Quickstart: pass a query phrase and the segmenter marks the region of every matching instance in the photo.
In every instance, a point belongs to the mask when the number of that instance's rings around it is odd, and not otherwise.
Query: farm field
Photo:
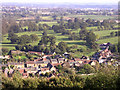
[[[73,17],[84,18],[85,20],[89,18],[99,20],[110,19],[114,19],[115,17],[114,16],[110,16],[100,15],[69,15],[66,17]]]
[[[117,44],[119,39],[119,37],[110,37],[112,38],[102,39],[96,42],[99,43],[97,44],[105,43],[109,42],[113,44]]]
[[[109,36],[111,32],[117,32],[119,30],[105,30],[101,31],[94,31],[95,34],[100,36],[101,37],[105,36]]]
[[[37,24],[46,24],[50,26],[55,25],[57,25],[57,22],[53,21],[55,22],[44,22],[42,21]]]
[[[67,46],[78,45],[80,47],[86,47],[81,44],[85,43],[85,41],[79,40],[68,40],[68,35],[61,35],[61,33],[56,33],[52,30],[47,30],[48,35],[54,35],[56,38],[56,44],[57,44],[61,41],[63,41],[67,43],[69,45]],[[8,35],[6,35],[8,34],[4,35],[2,43],[3,43],[2,46],[2,47],[6,47],[10,49],[16,49],[13,47],[17,44],[10,44],[10,42],[7,38]],[[114,32],[115,31],[115,32],[119,30],[103,30],[105,31],[95,31],[93,32],[97,35],[99,35],[99,37],[107,36],[110,35],[110,32]],[[42,31],[36,31],[32,32],[27,32],[15,33],[19,36],[26,34],[29,35],[34,34],[38,35],[39,39],[40,39],[42,35]],[[100,44],[104,42],[108,42],[108,41],[114,44],[115,44],[118,39],[117,37],[112,37],[108,39],[103,39],[96,42]],[[33,43],[29,43],[29,44],[36,45],[39,43],[39,40]],[[76,30],[72,30],[72,32],[79,33],[80,29]],[[97,28],[95,27],[86,27],[90,29],[91,28]]]

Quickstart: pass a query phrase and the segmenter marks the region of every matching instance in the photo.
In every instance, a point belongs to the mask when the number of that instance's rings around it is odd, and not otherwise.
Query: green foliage
[[[2,55],[7,55],[9,51],[9,49],[7,48],[2,48],[1,52],[2,50]]]

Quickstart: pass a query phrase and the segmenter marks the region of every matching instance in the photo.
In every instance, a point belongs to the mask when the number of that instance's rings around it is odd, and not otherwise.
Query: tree
[[[115,36],[115,32],[111,32],[110,35],[111,37]]]
[[[82,29],[79,33],[79,36],[81,40],[86,40],[86,36],[88,32],[86,29]]]
[[[16,24],[14,25],[12,25],[9,30],[9,32],[13,32],[16,33],[21,32],[21,31],[20,27]]]
[[[19,37],[19,41],[18,44],[24,44],[32,42],[31,41],[31,37],[27,35],[21,35],[23,36]]]
[[[24,45],[19,45],[15,46],[16,50],[22,50],[23,46]]]
[[[59,42],[58,44],[58,48],[61,50],[61,54],[62,53],[66,52],[67,44],[64,42]]]
[[[96,42],[95,44],[96,39],[96,35],[92,32],[91,31],[87,33],[86,38],[86,43],[92,48],[96,48],[97,46]]]
[[[86,74],[94,73],[95,71],[95,70],[92,66],[88,64],[84,64],[83,69],[84,69]]]
[[[37,41],[39,39],[37,35],[35,34],[31,34],[30,36],[32,41]]]
[[[8,48],[2,48],[2,54],[4,55],[8,54],[9,50]]]

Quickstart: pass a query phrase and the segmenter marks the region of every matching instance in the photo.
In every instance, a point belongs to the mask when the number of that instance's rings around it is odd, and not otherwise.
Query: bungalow
[[[12,62],[13,63],[8,63],[8,67],[14,66],[12,67],[14,68],[24,68],[24,63],[22,62],[18,63]]]

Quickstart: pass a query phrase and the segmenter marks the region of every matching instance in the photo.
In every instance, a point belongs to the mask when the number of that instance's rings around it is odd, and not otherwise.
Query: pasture
[[[56,33],[52,30],[47,30],[47,34],[50,35],[54,35],[56,38],[56,45],[60,42],[62,42],[60,41],[66,42],[69,47],[73,46],[77,47],[72,50],[76,52],[71,53],[72,55],[76,57],[81,57],[79,56],[85,55],[90,56],[96,52],[93,50],[88,50],[90,49],[86,46],[86,42],[82,40],[70,40],[68,39],[68,35],[61,35],[61,33]],[[87,27],[87,30],[90,30],[94,32],[94,33],[100,37],[107,36],[111,35],[110,34],[110,32],[115,32],[119,30],[108,30],[100,31],[96,31],[94,30],[98,28],[96,27]],[[26,32],[15,33],[19,36],[24,35],[24,34],[29,35],[34,34],[38,35],[39,40],[31,43],[27,43],[32,45],[35,46],[33,45],[38,45],[39,42],[41,38],[43,31],[37,31],[31,32],[33,31],[29,32],[28,31]],[[3,36],[2,47],[8,48],[10,50],[15,49],[16,44],[11,44],[9,40],[6,38],[8,38],[8,34],[7,34]],[[112,38],[102,39],[97,41],[98,44],[106,43],[109,42],[113,44],[119,43],[118,42],[118,37],[110,37]],[[42,24],[43,24],[45,23],[49,25],[50,26],[55,25],[53,24],[57,24],[57,22],[38,22]],[[72,31],[70,32],[74,32],[79,35],[79,31],[82,29],[74,30],[68,29]],[[77,49],[80,49],[81,48],[85,51],[83,52],[77,51]],[[22,27],[28,29],[27,25],[26,27]],[[24,58],[26,57],[22,57],[20,58]],[[17,56],[16,58],[18,58]]]
[[[66,17],[71,17],[84,18],[85,20],[89,18],[93,19],[98,20],[110,19],[114,19],[115,17],[116,16],[111,16],[99,15],[69,15]]]

